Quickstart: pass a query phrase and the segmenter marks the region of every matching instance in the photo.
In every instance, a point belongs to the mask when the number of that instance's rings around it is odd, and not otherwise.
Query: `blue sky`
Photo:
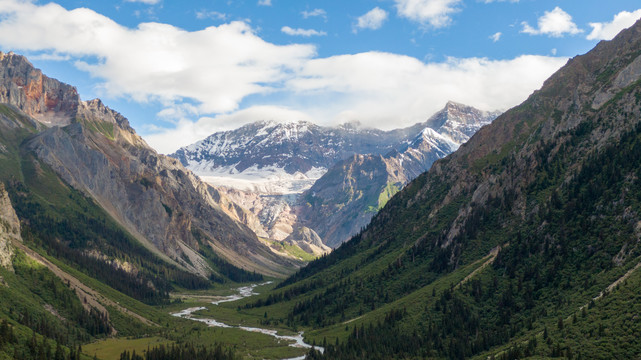
[[[54,1],[0,0],[0,50],[24,54],[46,74],[76,86],[84,100],[99,97],[109,106],[128,117],[133,127],[156,149],[165,154],[220,130],[230,129],[255,120],[306,120],[327,125],[359,120],[363,125],[387,129],[406,126],[423,120],[452,100],[489,110],[506,109],[521,102],[570,57],[587,52],[600,40],[606,40],[641,17],[641,3],[630,0],[605,1],[601,0],[412,0],[288,1],[280,0],[208,1],[202,0]]]

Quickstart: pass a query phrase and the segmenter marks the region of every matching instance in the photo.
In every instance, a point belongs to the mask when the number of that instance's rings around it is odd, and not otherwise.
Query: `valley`
[[[234,82],[202,75],[188,77],[183,86],[192,89],[224,83],[226,99],[217,98],[217,118],[207,118],[212,105],[188,96],[135,94],[129,101],[164,104],[156,115],[186,134],[194,127],[218,129],[205,138],[165,156],[150,146],[125,117],[98,99],[82,100],[78,89],[43,73],[21,54],[0,52],[0,360],[187,360],[520,359],[629,359],[641,356],[641,169],[641,19],[585,53],[571,58],[521,103],[505,111],[486,111],[454,101],[439,102],[440,110],[419,117],[400,111],[396,122],[375,114],[359,123],[356,110],[341,112],[340,125],[314,123],[303,112],[276,106],[234,104]],[[240,26],[255,44],[244,50],[262,54],[253,61],[240,61],[247,77],[261,64],[270,75],[285,66],[257,61],[282,46],[296,55],[275,85],[261,79],[247,103],[294,98],[281,89],[292,86],[314,99],[306,102],[353,101],[345,87],[329,96],[311,86],[330,87],[332,81],[313,73],[335,59],[298,59],[305,46],[263,44],[262,33],[239,20],[228,25],[210,26],[199,35]],[[391,84],[417,91],[407,75],[379,81],[375,71],[367,71],[367,107],[378,109],[376,91]],[[466,64],[474,70],[446,79],[451,85],[492,61],[451,60],[438,71]],[[518,36],[549,36],[541,19],[538,30],[524,22]],[[438,102],[442,94],[428,92],[417,104],[399,102],[399,108],[424,109],[419,102]],[[377,51],[338,57],[343,64],[360,57],[386,58],[389,54]],[[173,31],[177,28],[160,23],[145,23],[134,31]],[[180,65],[181,53],[154,58],[160,69],[165,62]],[[406,71],[425,63],[409,56],[396,64]],[[558,6],[541,16],[572,21]],[[302,12],[303,20],[331,21],[329,16]],[[474,6],[524,6],[520,4],[488,1]],[[495,86],[482,88],[496,98],[506,89]],[[92,15],[95,22],[103,19],[87,8],[70,15]],[[509,76],[488,71],[503,86]],[[100,66],[87,64],[83,54],[76,70]],[[175,88],[182,87],[165,72],[158,72]],[[109,94],[119,88],[106,82],[100,89]],[[225,22],[227,14],[202,14]],[[40,4],[14,2],[11,9]],[[350,36],[362,34],[357,22]],[[50,12],[65,10],[52,2]],[[9,11],[0,0],[0,16]],[[361,66],[350,66],[350,73],[359,73]],[[384,16],[389,25],[401,20]],[[38,60],[51,54],[29,54]],[[488,39],[497,44],[502,33]],[[268,11],[272,2],[258,3]],[[190,123],[187,116],[204,118]],[[192,31],[179,29],[184,38]],[[438,91],[451,94],[445,85]]]

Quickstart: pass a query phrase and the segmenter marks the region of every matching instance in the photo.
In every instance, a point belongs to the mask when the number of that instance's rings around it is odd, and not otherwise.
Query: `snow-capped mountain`
[[[200,175],[238,174],[247,171],[254,172],[259,169],[267,169],[273,172],[281,171],[291,175],[298,173],[306,173],[313,169],[328,168],[337,162],[354,154],[363,153],[383,154],[392,150],[406,135],[406,131],[385,131],[374,129],[363,129],[353,123],[336,127],[325,127],[303,121],[287,123],[280,123],[273,121],[258,121],[230,131],[218,132],[199,142],[181,149],[171,155]]]
[[[490,123],[500,113],[484,111],[449,101],[446,106],[426,121],[406,128],[389,131],[362,128],[357,124],[349,124],[336,127],[323,127],[308,122],[280,123],[272,121],[261,121],[246,125],[234,130],[216,133],[195,144],[182,148],[172,155],[210,184],[234,190],[227,195],[237,203],[252,204],[245,207],[259,218],[262,226],[257,232],[274,240],[283,240],[300,231],[294,230],[304,228],[306,232],[317,232],[325,244],[335,247],[356,233],[396,191],[430,167],[433,162],[453,152],[482,126]]]
[[[433,162],[457,150],[460,145],[468,141],[471,136],[482,127],[492,122],[502,112],[489,112],[479,110],[473,107],[449,101],[444,108],[435,114],[426,121],[422,130],[410,141],[405,142],[396,152],[386,154],[385,158],[398,163],[399,170],[404,175],[398,180],[403,184],[405,184],[430,168]]]

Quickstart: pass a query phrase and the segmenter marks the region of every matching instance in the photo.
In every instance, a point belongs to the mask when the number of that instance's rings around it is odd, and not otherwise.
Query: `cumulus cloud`
[[[489,37],[494,42],[498,42],[500,39],[502,35],[502,33],[500,32],[498,32],[494,34]]]
[[[312,29],[307,29],[297,28],[295,29],[288,26],[283,26],[280,31],[288,35],[295,36],[311,37],[312,36],[324,36],[328,34],[324,31],[320,31]]]
[[[146,140],[158,149],[167,153],[175,151],[179,146],[192,143],[209,135],[213,132],[237,127],[243,124],[259,120],[295,121],[306,120],[325,125],[333,125],[356,120],[368,126],[389,129],[407,126],[424,120],[443,107],[449,99],[488,110],[506,109],[520,103],[534,90],[540,87],[545,79],[565,63],[568,59],[542,56],[521,56],[511,60],[490,60],[482,58],[451,58],[444,62],[426,63],[412,57],[380,52],[368,52],[352,55],[345,55],[313,59],[307,62],[296,76],[286,83],[289,94],[287,105],[254,107],[193,122],[183,119],[176,128],[145,136]],[[176,139],[181,139],[181,144],[176,143]]]
[[[42,53],[31,55],[29,56],[29,60],[35,60],[54,61],[68,61],[72,59],[72,57],[68,55],[64,55],[56,53],[50,53],[44,52],[46,53]]]
[[[357,32],[358,30],[367,29],[375,30],[381,28],[383,24],[386,20],[389,14],[384,10],[378,7],[376,7],[358,18],[356,23],[354,26],[354,32]]]
[[[399,16],[404,17],[417,22],[437,28],[448,26],[451,22],[451,15],[459,11],[457,6],[462,0],[394,0]]]
[[[610,40],[616,36],[621,31],[633,25],[641,16],[641,9],[640,9],[633,12],[623,11],[615,15],[611,22],[597,23],[592,23],[588,24],[592,27],[591,33],[587,37],[588,40]]]
[[[568,59],[542,56],[520,56],[511,60],[490,60],[482,58],[471,58],[465,59],[451,58],[439,63],[426,63],[412,57],[378,52],[368,52],[352,55],[343,55],[309,60],[297,76],[289,81],[286,86],[290,92],[290,98],[287,105],[273,106],[254,106],[234,112],[211,117],[204,117],[196,121],[180,120],[175,128],[160,130],[144,136],[149,144],[164,153],[171,153],[180,147],[202,139],[216,131],[228,130],[257,120],[273,120],[284,122],[303,120],[315,122],[322,125],[333,125],[356,120],[368,126],[384,129],[391,129],[408,126],[424,120],[443,107],[449,99],[487,110],[505,110],[520,103],[533,91],[542,85],[544,80],[565,63]]]
[[[288,81],[288,87],[302,95],[317,96],[321,95],[334,101],[335,111],[333,118],[338,121],[361,120],[372,126],[391,128],[414,123],[432,114],[445,104],[447,100],[453,100],[486,109],[504,109],[520,103],[549,76],[567,60],[542,56],[521,56],[511,60],[490,60],[482,58],[469,58],[465,59],[451,58],[441,63],[425,63],[413,57],[377,52],[368,52],[354,55],[344,55],[308,61],[297,77]],[[319,107],[309,112],[327,116]],[[346,109],[339,112],[335,108]]]
[[[77,67],[98,79],[104,95],[126,97],[139,102],[159,102],[164,108],[156,117],[175,125],[164,131],[149,125],[141,129],[145,139],[160,151],[168,152],[202,138],[217,130],[226,129],[257,120],[311,120],[327,126],[357,119],[368,126],[390,129],[409,125],[423,120],[452,100],[489,110],[508,108],[521,102],[567,59],[541,56],[521,56],[514,59],[497,61],[480,58],[451,58],[441,62],[426,62],[407,56],[376,52],[318,58],[314,46],[297,44],[282,46],[263,41],[246,22],[233,22],[196,31],[188,31],[161,23],[143,23],[135,28],[128,28],[88,9],[67,10],[53,3],[41,5],[15,0],[0,1],[0,46],[63,59],[69,56]]]
[[[316,8],[316,9],[309,11],[302,11],[301,13],[303,17],[303,18],[307,19],[311,17],[321,17],[326,18],[326,12],[324,9]]]
[[[561,37],[566,34],[575,35],[582,32],[572,20],[572,17],[558,6],[551,11],[546,11],[538,20],[538,28],[534,28],[526,22],[522,22],[522,32],[532,35],[547,35],[551,37]]]
[[[28,2],[6,0],[0,6],[0,45],[17,50],[38,51],[49,50],[62,55],[77,56],[76,67],[104,81],[99,85],[104,94],[112,97],[127,96],[137,101],[157,100],[168,103],[179,102],[186,98],[197,101],[201,112],[227,112],[237,109],[240,101],[248,95],[268,93],[289,77],[292,70],[299,68],[305,61],[315,55],[315,47],[308,45],[292,45],[280,46],[269,43],[258,37],[250,26],[243,22],[234,22],[191,32],[170,25],[157,23],[143,23],[134,29],[121,26],[110,19],[91,10],[82,8],[69,11],[54,3],[39,6]]]

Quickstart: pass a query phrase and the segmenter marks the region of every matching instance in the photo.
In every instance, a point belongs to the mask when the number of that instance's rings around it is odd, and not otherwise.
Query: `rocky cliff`
[[[34,68],[24,57],[9,53],[0,53],[0,103],[4,103],[14,105],[28,115],[48,126],[61,125],[68,125],[74,117],[80,103],[77,91],[74,87],[59,82],[42,74],[40,70]]]
[[[27,147],[42,161],[53,169],[65,182],[91,196],[115,219],[144,245],[168,261],[205,276],[212,272],[199,250],[202,246],[211,247],[220,256],[238,267],[270,275],[281,276],[295,265],[275,255],[259,241],[248,227],[230,218],[211,195],[209,187],[176,160],[158,154],[143,141],[130,126],[126,118],[105,106],[100,100],[81,101],[74,88],[47,77],[33,67],[24,57],[12,54],[3,54],[0,59],[2,99],[45,126],[26,143]]]
[[[0,182],[0,267],[12,268],[12,258],[14,250],[13,251],[12,241],[21,241],[20,228],[20,222],[11,204],[11,202],[3,184]]]

